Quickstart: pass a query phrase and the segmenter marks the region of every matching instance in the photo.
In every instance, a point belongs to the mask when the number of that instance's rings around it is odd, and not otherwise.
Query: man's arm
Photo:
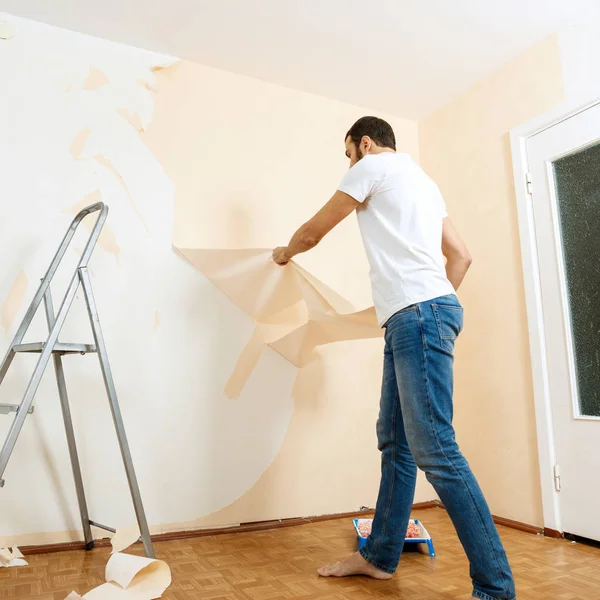
[[[276,248],[273,252],[273,259],[277,264],[284,265],[296,255],[307,251],[315,247],[323,238],[329,232],[344,219],[355,210],[360,203],[347,194],[338,190],[321,210],[295,232],[287,246]]]
[[[452,224],[449,218],[446,217],[443,221],[442,240],[442,251],[447,260],[446,267],[446,274],[456,291],[462,282],[472,262],[472,258],[465,244]]]

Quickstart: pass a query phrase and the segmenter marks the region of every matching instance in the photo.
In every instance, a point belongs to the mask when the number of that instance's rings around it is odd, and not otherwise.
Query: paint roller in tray
[[[411,519],[409,522],[405,538],[405,550],[413,550],[422,548],[422,544],[426,545],[428,553],[431,557],[435,557],[435,552],[432,539],[426,529],[420,521]],[[366,543],[367,539],[371,533],[372,527],[373,519],[354,519],[353,522],[358,538],[358,549],[360,550]]]

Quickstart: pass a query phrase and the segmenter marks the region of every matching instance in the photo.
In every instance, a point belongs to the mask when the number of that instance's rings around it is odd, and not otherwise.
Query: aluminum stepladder
[[[73,220],[30,305],[0,366],[0,385],[3,380],[16,354],[20,352],[40,354],[20,405],[0,404],[0,414],[16,413],[0,454],[0,488],[4,485],[3,474],[27,415],[32,413],[34,397],[51,356],[53,360],[63,418],[87,551],[94,547],[91,525],[114,533],[114,529],[90,520],[88,512],[68,399],[62,360],[63,355],[97,352],[128,482],[145,552],[148,557],[153,558],[154,554],[146,517],[118,402],[87,266],[108,214],[108,207],[103,203],[97,203],[81,210]],[[50,285],[76,231],[85,217],[96,212],[100,212],[90,235],[57,314],[54,313]],[[94,338],[94,344],[59,343],[58,338],[80,284],[83,288],[85,300]],[[40,305],[44,299],[49,335],[45,342],[22,344],[23,339]]]

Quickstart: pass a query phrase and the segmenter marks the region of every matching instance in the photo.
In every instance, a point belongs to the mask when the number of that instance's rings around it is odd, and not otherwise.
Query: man
[[[463,327],[463,310],[455,294],[472,262],[468,251],[446,214],[444,201],[436,184],[405,154],[397,153],[394,133],[389,123],[374,117],[364,117],[354,124],[345,137],[346,155],[350,160],[350,169],[330,201],[293,235],[288,245],[273,250],[273,261],[284,266],[296,255],[311,249],[334,227],[355,210],[369,262],[374,303],[380,324],[385,330],[384,369],[379,419],[377,425],[378,446],[382,454],[382,474],[372,531],[363,549],[342,562],[319,569],[319,575],[326,577],[365,575],[378,579],[389,579],[396,570],[402,550],[414,496],[417,466],[423,470],[439,496],[452,520],[470,563],[474,598],[482,600],[514,600],[515,590],[511,570],[483,494],[456,442],[452,424],[453,364],[454,343]]]

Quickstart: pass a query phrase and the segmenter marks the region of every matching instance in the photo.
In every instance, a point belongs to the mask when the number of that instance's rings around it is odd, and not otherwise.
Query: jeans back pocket
[[[452,305],[432,304],[432,309],[436,322],[440,337],[441,346],[447,350],[453,352],[455,342],[462,330],[464,317],[463,308],[458,305]]]

